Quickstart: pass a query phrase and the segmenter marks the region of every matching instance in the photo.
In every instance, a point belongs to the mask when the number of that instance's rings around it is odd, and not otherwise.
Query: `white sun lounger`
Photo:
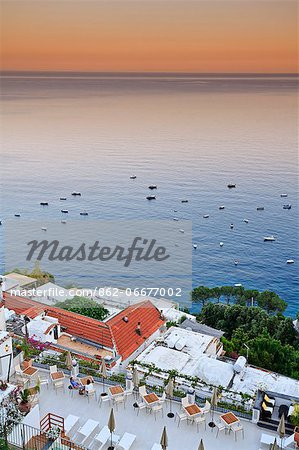
[[[69,435],[70,432],[74,426],[78,424],[80,418],[74,415],[70,414],[71,415],[68,415],[64,421],[64,430],[66,435]]]
[[[80,444],[83,444],[90,436],[99,425],[99,422],[96,421],[92,419],[88,419],[86,423],[80,428],[79,429],[75,437],[76,440],[78,436],[80,439]]]
[[[152,450],[161,450],[162,448],[160,444],[154,443],[151,449]]]
[[[136,435],[135,435],[125,432],[124,434],[116,446],[117,449],[128,450],[130,449],[132,445],[136,438]]]
[[[105,425],[100,432],[95,436],[93,441],[92,443],[92,447],[97,449],[98,450],[102,450],[106,444],[109,439],[111,438],[111,434],[107,425]],[[121,437],[113,433],[112,435],[112,439],[113,443],[118,442],[120,438]]]

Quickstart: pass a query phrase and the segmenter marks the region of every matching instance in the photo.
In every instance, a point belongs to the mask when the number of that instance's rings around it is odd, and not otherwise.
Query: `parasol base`
[[[134,404],[133,402],[133,407],[136,408],[138,408],[138,404],[135,402]]]
[[[105,393],[101,393],[101,395],[100,393],[101,397],[107,396],[109,394]]]
[[[211,429],[212,428],[216,427],[215,423],[213,422],[209,422],[208,425]]]
[[[168,419],[169,418],[173,418],[174,417],[174,413],[170,412],[167,414]]]
[[[107,448],[109,449],[107,450],[114,450],[116,448],[112,446],[111,446]]]

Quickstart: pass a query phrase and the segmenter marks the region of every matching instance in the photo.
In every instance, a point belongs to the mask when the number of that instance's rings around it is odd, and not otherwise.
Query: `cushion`
[[[273,399],[269,398],[267,394],[264,395],[264,400],[268,403],[275,403],[275,399]]]

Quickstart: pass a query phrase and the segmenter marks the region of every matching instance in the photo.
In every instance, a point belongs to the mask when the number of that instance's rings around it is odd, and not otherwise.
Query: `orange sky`
[[[165,72],[296,72],[297,51],[296,47],[297,39],[297,1],[279,0],[207,0],[176,0],[138,0],[134,1],[94,0],[0,0],[1,14],[1,70],[134,71]]]

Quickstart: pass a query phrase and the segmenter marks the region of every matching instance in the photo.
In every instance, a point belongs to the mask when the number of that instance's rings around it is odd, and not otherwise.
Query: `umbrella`
[[[286,432],[285,427],[285,418],[284,414],[282,414],[277,430],[278,433],[281,440],[281,449],[283,446],[282,441],[285,436]]]
[[[214,418],[214,410],[217,405],[218,400],[217,395],[217,389],[218,388],[214,387],[212,396],[210,401],[212,409],[212,419],[210,423],[209,421],[209,426],[212,428],[216,427],[215,426],[215,424],[213,420]]]
[[[137,389],[138,389],[139,385],[139,379],[137,367],[134,367],[133,372],[133,379],[132,377],[134,387]]]
[[[68,369],[69,370],[71,371],[73,366],[72,365],[72,357],[70,351],[67,351],[66,358],[66,365]]]
[[[204,446],[202,438],[201,440],[198,448],[198,450],[204,450]]]
[[[99,372],[102,377],[103,383],[103,391],[101,395],[102,396],[108,395],[104,392],[105,384],[105,380],[107,377],[107,371],[105,361],[106,360],[102,359]]]
[[[108,422],[108,427],[111,434],[111,445],[108,450],[113,450],[114,448],[112,442],[112,437],[113,433],[115,430],[115,421],[113,409],[112,407],[110,414]]]
[[[169,378],[168,384],[166,386],[165,391],[168,396],[169,396],[170,402],[170,412],[166,415],[170,418],[173,418],[174,416],[174,414],[172,412],[172,400],[174,387],[174,383],[172,378]]]
[[[168,439],[166,429],[166,427],[164,426],[160,442],[160,444],[162,448],[162,450],[167,450],[168,443]]]

